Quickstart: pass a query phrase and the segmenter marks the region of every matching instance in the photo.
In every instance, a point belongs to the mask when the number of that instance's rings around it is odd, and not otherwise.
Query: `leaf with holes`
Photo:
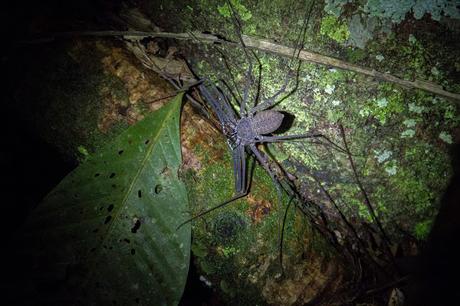
[[[178,303],[184,288],[188,271],[190,246],[190,224],[175,230],[179,224],[186,219],[187,197],[185,186],[178,178],[178,170],[181,163],[179,123],[182,93],[165,106],[129,128],[113,141],[63,179],[31,216],[26,225],[28,251],[32,258],[36,292],[44,304],[121,305],[173,305]]]

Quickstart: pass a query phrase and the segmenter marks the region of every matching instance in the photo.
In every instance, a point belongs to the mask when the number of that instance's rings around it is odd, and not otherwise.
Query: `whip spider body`
[[[247,181],[247,153],[253,155],[267,172],[275,183],[277,182],[277,174],[270,165],[270,159],[257,148],[258,144],[287,141],[295,139],[320,137],[335,146],[328,138],[318,133],[311,133],[295,135],[286,135],[280,136],[271,134],[279,129],[283,122],[284,114],[271,108],[295,92],[297,88],[300,68],[300,61],[297,56],[303,44],[311,8],[306,16],[298,39],[296,48],[292,56],[284,82],[280,89],[269,98],[263,98],[260,93],[261,71],[261,63],[255,52],[247,48],[241,33],[241,24],[231,4],[227,2],[231,8],[234,25],[247,62],[249,66],[245,74],[246,81],[239,99],[232,92],[231,97],[235,98],[239,110],[235,110],[230,99],[230,95],[226,95],[222,90],[209,80],[204,80],[197,86],[200,94],[209,105],[219,120],[223,132],[227,139],[227,143],[232,155],[235,186],[235,193],[232,198],[214,207],[203,212],[184,222],[180,226],[204,215],[248,194],[249,190],[249,185]],[[253,77],[253,66],[251,57],[256,59],[259,64],[259,75],[255,93],[250,94],[251,88],[254,84]],[[298,60],[297,75],[292,75],[290,66],[293,60]],[[295,78],[296,84],[292,90],[287,91],[287,87],[291,78]],[[248,107],[248,102],[252,95],[253,101],[253,107]],[[222,50],[217,50],[222,54]]]
[[[250,109],[246,110],[246,100],[249,96],[249,85],[245,86],[242,99],[239,105],[239,111],[235,110],[228,98],[219,88],[212,84],[201,83],[198,87],[199,91],[216,115],[221,125],[223,132],[227,139],[227,143],[232,155],[235,186],[235,195],[230,199],[216,206],[197,215],[181,224],[182,225],[202,216],[235,200],[247,195],[249,191],[249,185],[247,181],[247,153],[252,154],[269,174],[273,181],[277,182],[277,175],[270,165],[269,158],[257,148],[257,145],[272,142],[279,142],[296,139],[305,138],[322,137],[329,140],[321,134],[317,133],[313,133],[294,135],[284,135],[280,136],[271,134],[279,129],[283,122],[285,116],[280,112],[269,108],[280,102],[275,99],[286,91],[287,81],[286,77],[286,82],[279,91],[269,98],[264,100]]]

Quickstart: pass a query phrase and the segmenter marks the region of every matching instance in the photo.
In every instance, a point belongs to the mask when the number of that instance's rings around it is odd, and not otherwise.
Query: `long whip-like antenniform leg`
[[[247,191],[243,192],[245,193],[237,194],[230,199],[222,203],[203,212],[198,214],[191,218],[183,222],[178,226],[176,230],[180,229],[183,225],[184,225],[213,211],[217,209],[225,206],[236,200],[241,198],[247,195],[248,192]]]
[[[250,144],[249,146],[251,150],[264,168],[269,174],[274,182],[277,183],[277,181],[275,175],[270,168],[269,165],[267,158],[261,154],[261,153],[257,148],[255,144]]]
[[[241,32],[242,27],[240,22],[239,17],[233,6],[231,1],[226,0],[227,4],[231,11],[232,18],[237,34],[239,41],[243,48],[244,53],[249,65],[248,71],[246,73],[246,81],[245,85],[243,89],[243,97],[240,103],[240,116],[246,116],[246,106],[249,95],[249,91],[252,84],[252,79],[251,81],[252,75],[253,65],[247,50],[246,46],[242,37]]]
[[[291,77],[289,71],[286,76],[283,84],[280,90],[272,96],[250,110],[248,114],[252,115],[260,111],[265,110],[282,101],[294,93],[297,89],[299,81],[299,77],[301,65],[301,61],[299,59],[300,52],[304,46],[308,23],[313,10],[314,2],[306,12],[304,19],[303,25],[298,38],[295,44],[296,45],[291,58],[291,61],[288,66],[289,70],[291,69],[291,64],[295,59],[299,60],[296,71],[295,80],[295,87],[280,99],[278,101],[277,99],[280,95],[285,93],[288,84]]]
[[[219,82],[221,82],[229,93],[228,97],[232,97],[237,101],[241,100],[241,95],[237,89],[236,80],[231,68],[231,64],[228,59],[227,55],[224,48],[220,48],[215,44],[211,44],[212,48],[218,53],[219,53],[227,71],[230,77],[230,81],[235,91],[231,89],[228,83],[224,80],[220,79]],[[216,77],[218,76],[217,71],[219,70],[216,65],[212,62],[208,62],[212,68]],[[197,36],[192,32],[188,34],[198,42],[203,43],[204,41]]]
[[[269,174],[274,182],[278,192],[278,199],[281,204],[281,193],[280,186],[286,193],[287,191],[276,178],[275,175],[269,167],[267,158],[258,150],[255,144],[251,144],[250,147],[252,151],[257,158],[265,169]],[[284,273],[283,262],[283,252],[284,230],[287,217],[287,213],[293,200],[294,200],[294,196],[292,194],[290,200],[286,208],[284,216],[282,222],[280,240],[280,266],[283,273]]]
[[[248,193],[248,189],[246,185],[246,163],[245,150],[243,145],[239,145],[232,151],[234,166],[235,182],[236,190],[237,194],[230,199],[195,216],[185,221],[178,226],[177,229],[188,223],[209,213],[219,208],[223,207],[232,202],[247,195]]]
[[[292,196],[289,201],[285,210],[282,223],[280,239],[280,255],[279,257],[281,269],[284,274],[283,263],[283,252],[284,234],[285,224],[286,222],[288,211],[294,199],[294,197]]]
[[[323,137],[323,135],[319,133],[314,133],[312,134],[303,134],[293,135],[273,136],[260,136],[259,140],[261,141],[259,142],[277,142],[286,140],[299,139],[312,138]]]

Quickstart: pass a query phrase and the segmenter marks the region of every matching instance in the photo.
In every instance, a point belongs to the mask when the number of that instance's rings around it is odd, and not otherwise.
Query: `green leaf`
[[[416,126],[416,121],[413,119],[406,119],[408,120],[404,120],[403,123],[407,128],[412,128]]]
[[[245,6],[241,4],[239,0],[230,0],[231,4],[236,12],[243,21],[247,21],[252,18],[252,14]],[[222,6],[218,6],[218,11],[220,15],[227,18],[232,16],[232,11],[228,3],[226,3]]]
[[[185,187],[178,177],[181,155],[179,124],[182,93],[168,104],[128,129],[71,173],[48,195],[31,216],[26,225],[28,249],[34,267],[33,274],[36,279],[37,298],[46,305],[113,305],[171,305],[178,304],[184,288],[188,272],[191,232],[189,223],[177,230],[177,226],[189,217],[185,214],[188,200]],[[37,290],[47,287],[46,291]]]
[[[415,134],[415,130],[411,129],[406,129],[406,130],[402,132],[400,137],[403,138],[412,138]]]
[[[453,142],[452,136],[448,133],[444,131],[443,131],[439,134],[439,138],[445,142],[449,144],[452,144]]]

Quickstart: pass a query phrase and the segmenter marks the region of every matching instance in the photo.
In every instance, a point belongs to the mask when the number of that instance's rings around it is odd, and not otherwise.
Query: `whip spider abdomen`
[[[284,118],[283,114],[277,111],[273,110],[266,110],[257,113],[252,119],[251,125],[255,133],[260,135],[269,134],[277,130],[281,125]]]

